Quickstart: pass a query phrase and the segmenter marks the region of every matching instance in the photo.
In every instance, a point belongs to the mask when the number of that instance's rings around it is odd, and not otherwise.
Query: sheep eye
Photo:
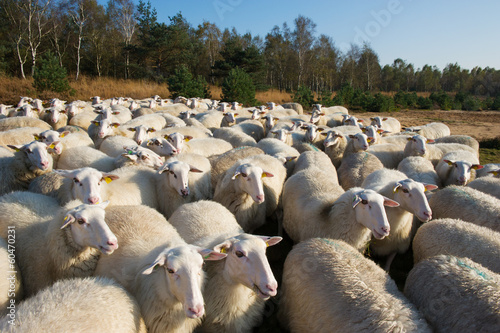
[[[85,224],[85,220],[82,218],[81,218],[77,220],[78,224],[82,225]]]
[[[146,160],[147,158],[148,157],[144,155],[142,156],[141,157],[142,160]]]
[[[79,180],[77,178],[73,178],[73,180],[75,183],[79,183]]]
[[[366,199],[362,199],[361,203],[365,205],[369,203],[368,202]]]
[[[26,149],[26,152],[30,154],[32,153],[32,150],[30,149]]]
[[[177,175],[176,174],[172,174],[174,175],[174,179],[177,179]]]
[[[409,190],[407,189],[403,189],[403,193],[409,193]]]
[[[237,251],[236,250],[235,255],[240,258],[243,257],[244,257],[244,255],[241,251]]]
[[[168,268],[167,271],[169,274],[173,274],[176,272],[172,269]]]

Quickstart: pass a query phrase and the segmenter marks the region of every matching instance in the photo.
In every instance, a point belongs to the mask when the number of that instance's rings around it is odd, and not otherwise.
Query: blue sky
[[[500,21],[498,17],[500,10],[500,1],[490,0],[457,0],[453,1],[435,0],[304,0],[275,1],[253,0],[149,0],[158,13],[158,21],[169,23],[169,17],[180,12],[194,28],[204,21],[215,23],[220,29],[235,27],[239,34],[250,32],[253,36],[259,35],[263,38],[276,25],[281,26],[285,21],[293,31],[293,21],[299,15],[304,15],[316,23],[316,35],[325,34],[332,37],[337,47],[344,51],[349,48],[350,42],[360,44],[363,40],[369,42],[378,55],[381,65],[390,64],[397,58],[401,58],[419,68],[426,64],[435,65],[442,70],[448,63],[458,63],[462,68],[471,69],[476,66],[500,68]]]

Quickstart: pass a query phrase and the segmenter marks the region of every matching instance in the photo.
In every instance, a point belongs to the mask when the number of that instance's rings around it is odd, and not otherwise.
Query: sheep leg
[[[384,268],[386,272],[388,272],[390,271],[390,267],[397,253],[398,252],[392,252],[387,258]]]

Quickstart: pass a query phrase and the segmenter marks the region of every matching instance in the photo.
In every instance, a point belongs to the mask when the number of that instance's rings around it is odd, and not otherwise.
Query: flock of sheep
[[[0,105],[0,299],[0,331],[33,332],[102,331],[133,332],[251,332],[263,322],[266,300],[278,298],[278,317],[282,328],[294,332],[444,332],[457,331],[494,332],[500,329],[500,178],[500,164],[480,165],[478,141],[468,136],[452,134],[443,122],[403,129],[397,119],[389,117],[357,118],[340,106],[326,108],[316,104],[308,115],[298,103],[243,108],[241,104],[180,97],[175,100],[118,98],[103,100],[96,96],[91,102],[51,100],[48,108],[41,100],[22,97],[17,106]],[[407,252],[413,246],[414,264],[402,293],[387,273],[396,254]],[[285,236],[295,243],[282,266],[283,274],[279,287],[266,254],[267,247],[277,245]],[[276,225],[274,235],[258,235],[264,225]],[[383,269],[364,254],[386,258]]]

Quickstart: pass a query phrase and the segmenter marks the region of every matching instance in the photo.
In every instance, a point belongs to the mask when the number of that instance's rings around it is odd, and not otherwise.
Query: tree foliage
[[[170,98],[174,99],[179,96],[183,96],[187,98],[195,97],[210,98],[210,94],[208,85],[204,78],[200,75],[195,78],[189,70],[186,65],[182,65],[177,69],[175,70],[174,75],[169,76],[168,82],[169,90],[171,94]]]
[[[71,88],[67,79],[67,74],[65,68],[59,66],[58,58],[50,52],[49,52],[40,60],[39,64],[35,69],[33,78],[35,79],[33,85],[37,91],[45,91],[47,90],[57,92],[65,92],[71,89]]]
[[[224,80],[222,84],[222,100],[229,102],[236,101],[242,103],[247,106],[255,105],[256,101],[255,96],[255,87],[250,76],[242,68],[237,67],[230,70],[228,76]]]

